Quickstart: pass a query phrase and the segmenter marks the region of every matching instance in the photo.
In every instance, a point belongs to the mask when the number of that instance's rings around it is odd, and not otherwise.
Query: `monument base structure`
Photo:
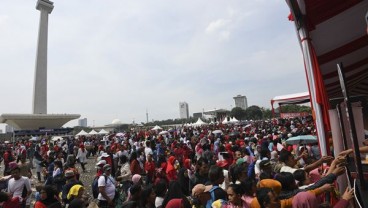
[[[5,123],[13,127],[18,130],[28,130],[49,129],[57,129],[62,127],[63,125],[72,120],[80,118],[80,114],[2,114],[0,117],[0,123]]]

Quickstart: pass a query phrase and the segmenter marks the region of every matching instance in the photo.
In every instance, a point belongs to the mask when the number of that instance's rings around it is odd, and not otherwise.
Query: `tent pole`
[[[304,27],[301,27],[298,32],[299,32],[299,36],[301,40],[302,48],[304,56],[305,67],[306,73],[308,77],[309,87],[309,91],[312,99],[311,100],[312,106],[315,113],[315,120],[318,137],[320,149],[321,149],[322,156],[326,156],[327,154],[327,147],[326,143],[324,127],[323,122],[323,118],[322,114],[321,107],[317,102],[316,88],[313,70],[313,66],[310,51],[310,41],[308,38],[307,33]]]

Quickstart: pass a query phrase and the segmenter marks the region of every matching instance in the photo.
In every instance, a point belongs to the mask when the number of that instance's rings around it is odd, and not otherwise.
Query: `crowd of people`
[[[113,133],[107,136],[80,137],[54,141],[45,138],[37,142],[22,140],[13,145],[3,145],[4,176],[0,181],[0,201],[3,208],[30,207],[40,208],[49,207],[87,207],[91,201],[96,201],[99,207],[184,208],[194,207],[217,208],[259,208],[294,207],[298,208],[319,207],[329,207],[340,208],[349,207],[349,202],[354,196],[354,190],[349,188],[337,195],[335,183],[338,176],[345,174],[346,156],[352,151],[345,151],[334,156],[321,156],[318,143],[291,145],[287,145],[288,138],[299,135],[314,135],[315,130],[312,118],[279,119],[227,125],[218,124],[170,129],[164,132],[155,130],[144,130],[128,131],[118,135]],[[96,164],[96,172],[92,183],[87,185],[79,176],[87,172],[85,165],[88,157],[92,157]],[[31,193],[31,178],[36,178],[36,193]],[[92,196],[86,196],[86,189],[92,188]],[[35,204],[31,204],[31,196],[35,197]],[[35,169],[37,176],[32,176],[32,169]]]

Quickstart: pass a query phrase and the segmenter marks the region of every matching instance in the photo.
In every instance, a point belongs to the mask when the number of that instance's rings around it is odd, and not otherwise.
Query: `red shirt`
[[[20,208],[20,202],[19,197],[14,197],[10,199],[9,200],[4,202],[2,206],[2,208]]]
[[[149,162],[150,161],[146,161],[145,164],[145,170],[147,173],[147,175],[153,176],[155,171],[155,165],[153,161]]]
[[[140,166],[138,161],[137,160],[133,160],[130,165],[130,167],[132,175],[137,174],[141,174],[142,172],[142,170]]]

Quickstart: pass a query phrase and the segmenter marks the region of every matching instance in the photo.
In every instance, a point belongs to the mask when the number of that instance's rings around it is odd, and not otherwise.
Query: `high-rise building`
[[[87,118],[82,118],[84,119],[79,119],[78,122],[78,126],[85,127],[87,127]]]
[[[188,103],[184,102],[180,102],[179,104],[180,116],[181,119],[188,119],[189,117],[189,110]]]
[[[235,107],[239,107],[245,110],[246,109],[248,108],[247,100],[246,96],[238,95],[235,97],[233,97],[233,98],[235,102]]]

